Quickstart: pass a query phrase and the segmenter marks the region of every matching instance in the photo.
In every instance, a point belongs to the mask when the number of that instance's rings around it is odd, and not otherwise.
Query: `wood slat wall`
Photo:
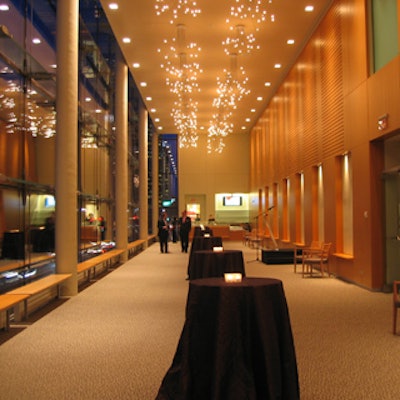
[[[252,168],[252,184],[256,187],[262,187],[268,182],[279,181],[284,177],[298,172],[307,167],[316,165],[326,158],[341,154],[344,150],[344,111],[342,38],[341,33],[342,17],[340,13],[340,4],[338,3],[328,13],[323,23],[317,30],[299,58],[298,62],[289,73],[287,78],[252,131],[251,147],[255,160],[256,171]]]

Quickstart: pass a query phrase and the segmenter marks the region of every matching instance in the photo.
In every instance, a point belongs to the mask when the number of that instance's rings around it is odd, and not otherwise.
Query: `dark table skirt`
[[[222,278],[191,280],[187,302],[186,319],[173,362],[163,381],[156,400],[221,400],[270,399],[295,400],[299,399],[299,388],[295,353],[287,305],[281,281],[272,279],[252,278],[244,278],[241,283],[226,283]]]

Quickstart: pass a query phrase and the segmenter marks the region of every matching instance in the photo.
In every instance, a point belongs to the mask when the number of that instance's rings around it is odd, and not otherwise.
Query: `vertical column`
[[[116,150],[116,192],[115,196],[116,202],[116,247],[120,249],[126,249],[128,242],[128,161],[127,157],[128,151],[128,68],[120,53],[117,58],[116,73],[115,102]],[[126,258],[121,261],[127,261],[127,253],[124,257]]]
[[[57,48],[63,51],[57,51],[57,81],[56,95],[57,103],[57,121],[55,175],[56,201],[56,268],[58,273],[72,273],[72,277],[62,288],[61,294],[69,296],[78,294],[77,279],[78,229],[77,196],[78,112],[78,52],[79,30],[79,0],[57,0]]]
[[[159,210],[158,209],[159,187],[158,183],[159,167],[159,135],[155,131],[153,135],[152,152],[152,211],[153,209],[152,218],[152,233],[157,235],[157,227]]]
[[[148,113],[142,102],[139,107],[139,180],[140,184],[139,189],[140,223],[140,238],[147,241],[148,235]]]

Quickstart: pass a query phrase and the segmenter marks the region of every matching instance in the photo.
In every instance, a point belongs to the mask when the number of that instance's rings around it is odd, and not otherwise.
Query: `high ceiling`
[[[197,16],[185,15],[180,11],[171,24],[172,13],[167,11],[158,16],[155,8],[156,0],[100,0],[137,85],[159,133],[178,133],[171,112],[177,97],[177,93],[172,93],[166,83],[168,74],[165,68],[161,68],[165,55],[173,56],[166,43],[174,43],[180,54],[185,53],[187,58],[193,51],[187,48],[192,42],[200,49],[196,62],[200,65],[197,80],[199,92],[190,94],[191,100],[197,103],[197,119],[198,133],[207,132],[216,109],[212,104],[217,95],[217,78],[224,80],[224,70],[230,71],[241,79],[240,70],[243,66],[247,82],[241,84],[248,92],[236,105],[231,118],[234,133],[249,132],[252,127],[287,74],[314,30],[331,5],[332,0],[260,0],[261,8],[267,11],[266,20],[258,25],[253,18],[241,19],[230,16],[231,6],[254,5],[257,0],[197,0],[197,7],[202,10]],[[240,31],[253,34],[255,41],[251,53],[239,54],[230,47],[227,55],[222,44],[228,37],[235,38]],[[161,0],[159,4],[168,4],[173,9],[183,2],[191,6],[194,0]],[[182,65],[182,56],[172,59],[170,66],[179,69]],[[313,5],[313,11],[307,13],[304,8]],[[118,4],[118,9],[110,9],[110,3]],[[129,38],[131,43],[124,43],[122,38]],[[294,44],[287,44],[288,39],[294,39]],[[140,63],[140,68],[133,68],[134,63]],[[142,82],[147,83],[146,87],[141,86]],[[230,17],[230,25],[225,21]],[[275,64],[280,64],[281,68],[276,68]],[[274,21],[270,21],[273,14]]]

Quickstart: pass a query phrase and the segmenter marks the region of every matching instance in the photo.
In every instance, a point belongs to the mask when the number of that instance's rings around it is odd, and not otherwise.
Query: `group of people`
[[[168,253],[168,244],[171,232],[177,227],[169,221],[168,216],[166,211],[163,211],[158,222],[158,234],[160,245],[160,249],[161,253]],[[191,228],[191,218],[187,214],[186,210],[183,210],[181,218],[177,221],[178,227],[179,237],[181,244],[181,251],[187,253],[189,244],[189,235]]]

